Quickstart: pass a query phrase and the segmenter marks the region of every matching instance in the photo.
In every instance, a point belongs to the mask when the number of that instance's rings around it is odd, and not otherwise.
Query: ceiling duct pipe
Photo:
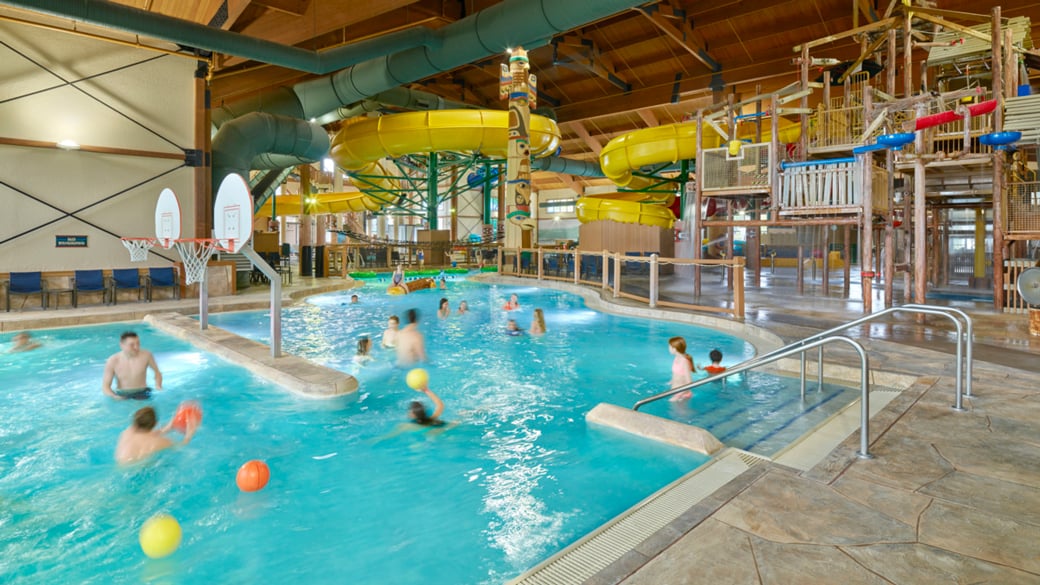
[[[257,112],[253,112],[225,124],[212,142],[213,164],[212,177],[213,193],[217,192],[219,185],[228,174],[236,173],[248,178],[251,168],[279,168],[318,161],[329,151],[329,138],[327,132],[320,126],[303,120]]]
[[[355,64],[410,47],[425,46],[435,50],[440,48],[441,38],[425,27],[415,27],[321,52],[284,45],[238,33],[228,31],[104,0],[3,0],[4,4],[107,28],[125,31],[198,49],[235,56],[319,75],[325,75]]]
[[[245,100],[227,103],[213,110],[214,119],[229,119],[250,111],[260,111],[315,120],[340,107],[356,103],[391,89],[495,55],[500,55],[509,47],[521,45],[529,48],[542,45],[555,35],[645,3],[645,0],[580,0],[558,1],[504,0],[497,4],[432,32],[438,39],[434,44],[441,48],[417,47],[407,48],[348,67],[332,75],[302,82],[291,88],[300,103],[289,104],[265,93]],[[217,109],[227,110],[218,114]]]
[[[586,161],[560,157],[548,157],[546,158],[531,160],[531,171],[543,171],[567,174],[576,176],[605,178],[598,161]]]
[[[317,117],[315,121],[319,124],[326,124],[360,115],[387,107],[396,108],[412,111],[423,111],[447,109],[474,109],[476,106],[446,99],[440,96],[427,92],[408,88],[398,87],[375,95],[368,99],[350,106],[338,108],[322,116]]]

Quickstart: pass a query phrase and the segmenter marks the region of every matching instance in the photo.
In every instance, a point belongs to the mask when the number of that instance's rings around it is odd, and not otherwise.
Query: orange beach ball
[[[257,460],[251,460],[242,465],[237,472],[236,483],[241,490],[247,492],[259,491],[265,487],[270,477],[270,472],[268,466],[263,461]]]

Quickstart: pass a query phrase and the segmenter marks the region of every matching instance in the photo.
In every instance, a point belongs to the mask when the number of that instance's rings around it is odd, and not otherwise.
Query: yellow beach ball
[[[406,376],[406,384],[411,388],[418,391],[424,389],[428,386],[429,376],[426,370],[419,368],[415,368],[408,372]]]
[[[170,555],[178,548],[181,541],[182,533],[178,522],[171,516],[161,513],[155,515],[146,521],[140,530],[139,537],[140,546],[145,554],[151,558],[161,558]]]

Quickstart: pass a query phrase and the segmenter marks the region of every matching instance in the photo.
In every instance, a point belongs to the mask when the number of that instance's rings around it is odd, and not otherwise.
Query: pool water
[[[328,295],[285,311],[286,349],[358,374],[362,390],[355,399],[313,400],[296,397],[248,372],[140,324],[117,324],[36,332],[44,347],[25,354],[0,354],[0,413],[0,434],[0,583],[417,583],[430,584],[503,583],[700,464],[706,457],[584,424],[584,414],[600,401],[627,404],[668,384],[667,337],[704,335],[696,347],[718,346],[736,359],[752,352],[743,341],[694,327],[602,315],[585,308],[580,298],[562,293],[452,282],[447,298],[468,300],[473,314],[440,321],[433,315],[440,291],[395,298],[363,289],[361,304],[349,306],[348,295]],[[142,345],[156,353],[166,387],[150,401],[166,421],[182,399],[201,401],[204,423],[192,443],[137,466],[119,467],[112,460],[116,438],[142,402],[108,400],[99,389],[104,360],[118,349],[118,335],[129,327],[141,333]],[[391,352],[376,348],[376,361],[360,369],[352,360],[359,334],[378,335],[389,311],[399,312],[418,305],[429,347],[431,385],[447,402],[444,418],[458,424],[441,432],[401,430],[408,403],[419,396],[404,385],[405,370],[393,367]],[[146,559],[137,545],[137,532],[146,519],[161,510],[178,518],[185,535],[179,551],[164,559]],[[504,336],[505,314],[497,308],[515,290],[526,306],[514,315],[527,329],[533,305],[544,307],[550,333],[543,338]],[[269,485],[259,493],[242,494],[233,483],[237,467],[253,458],[266,460],[273,473]],[[215,325],[267,331],[263,313],[212,315]]]

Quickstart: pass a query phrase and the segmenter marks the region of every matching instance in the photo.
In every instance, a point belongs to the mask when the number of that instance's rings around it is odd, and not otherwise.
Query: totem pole
[[[530,109],[536,106],[536,76],[529,73],[529,63],[526,51],[519,47],[510,51],[509,65],[501,64],[500,89],[500,98],[508,100],[508,135],[506,197],[507,220],[505,234],[505,247],[521,247],[523,242],[522,231],[534,229],[536,223],[531,217],[530,151],[529,138]]]

